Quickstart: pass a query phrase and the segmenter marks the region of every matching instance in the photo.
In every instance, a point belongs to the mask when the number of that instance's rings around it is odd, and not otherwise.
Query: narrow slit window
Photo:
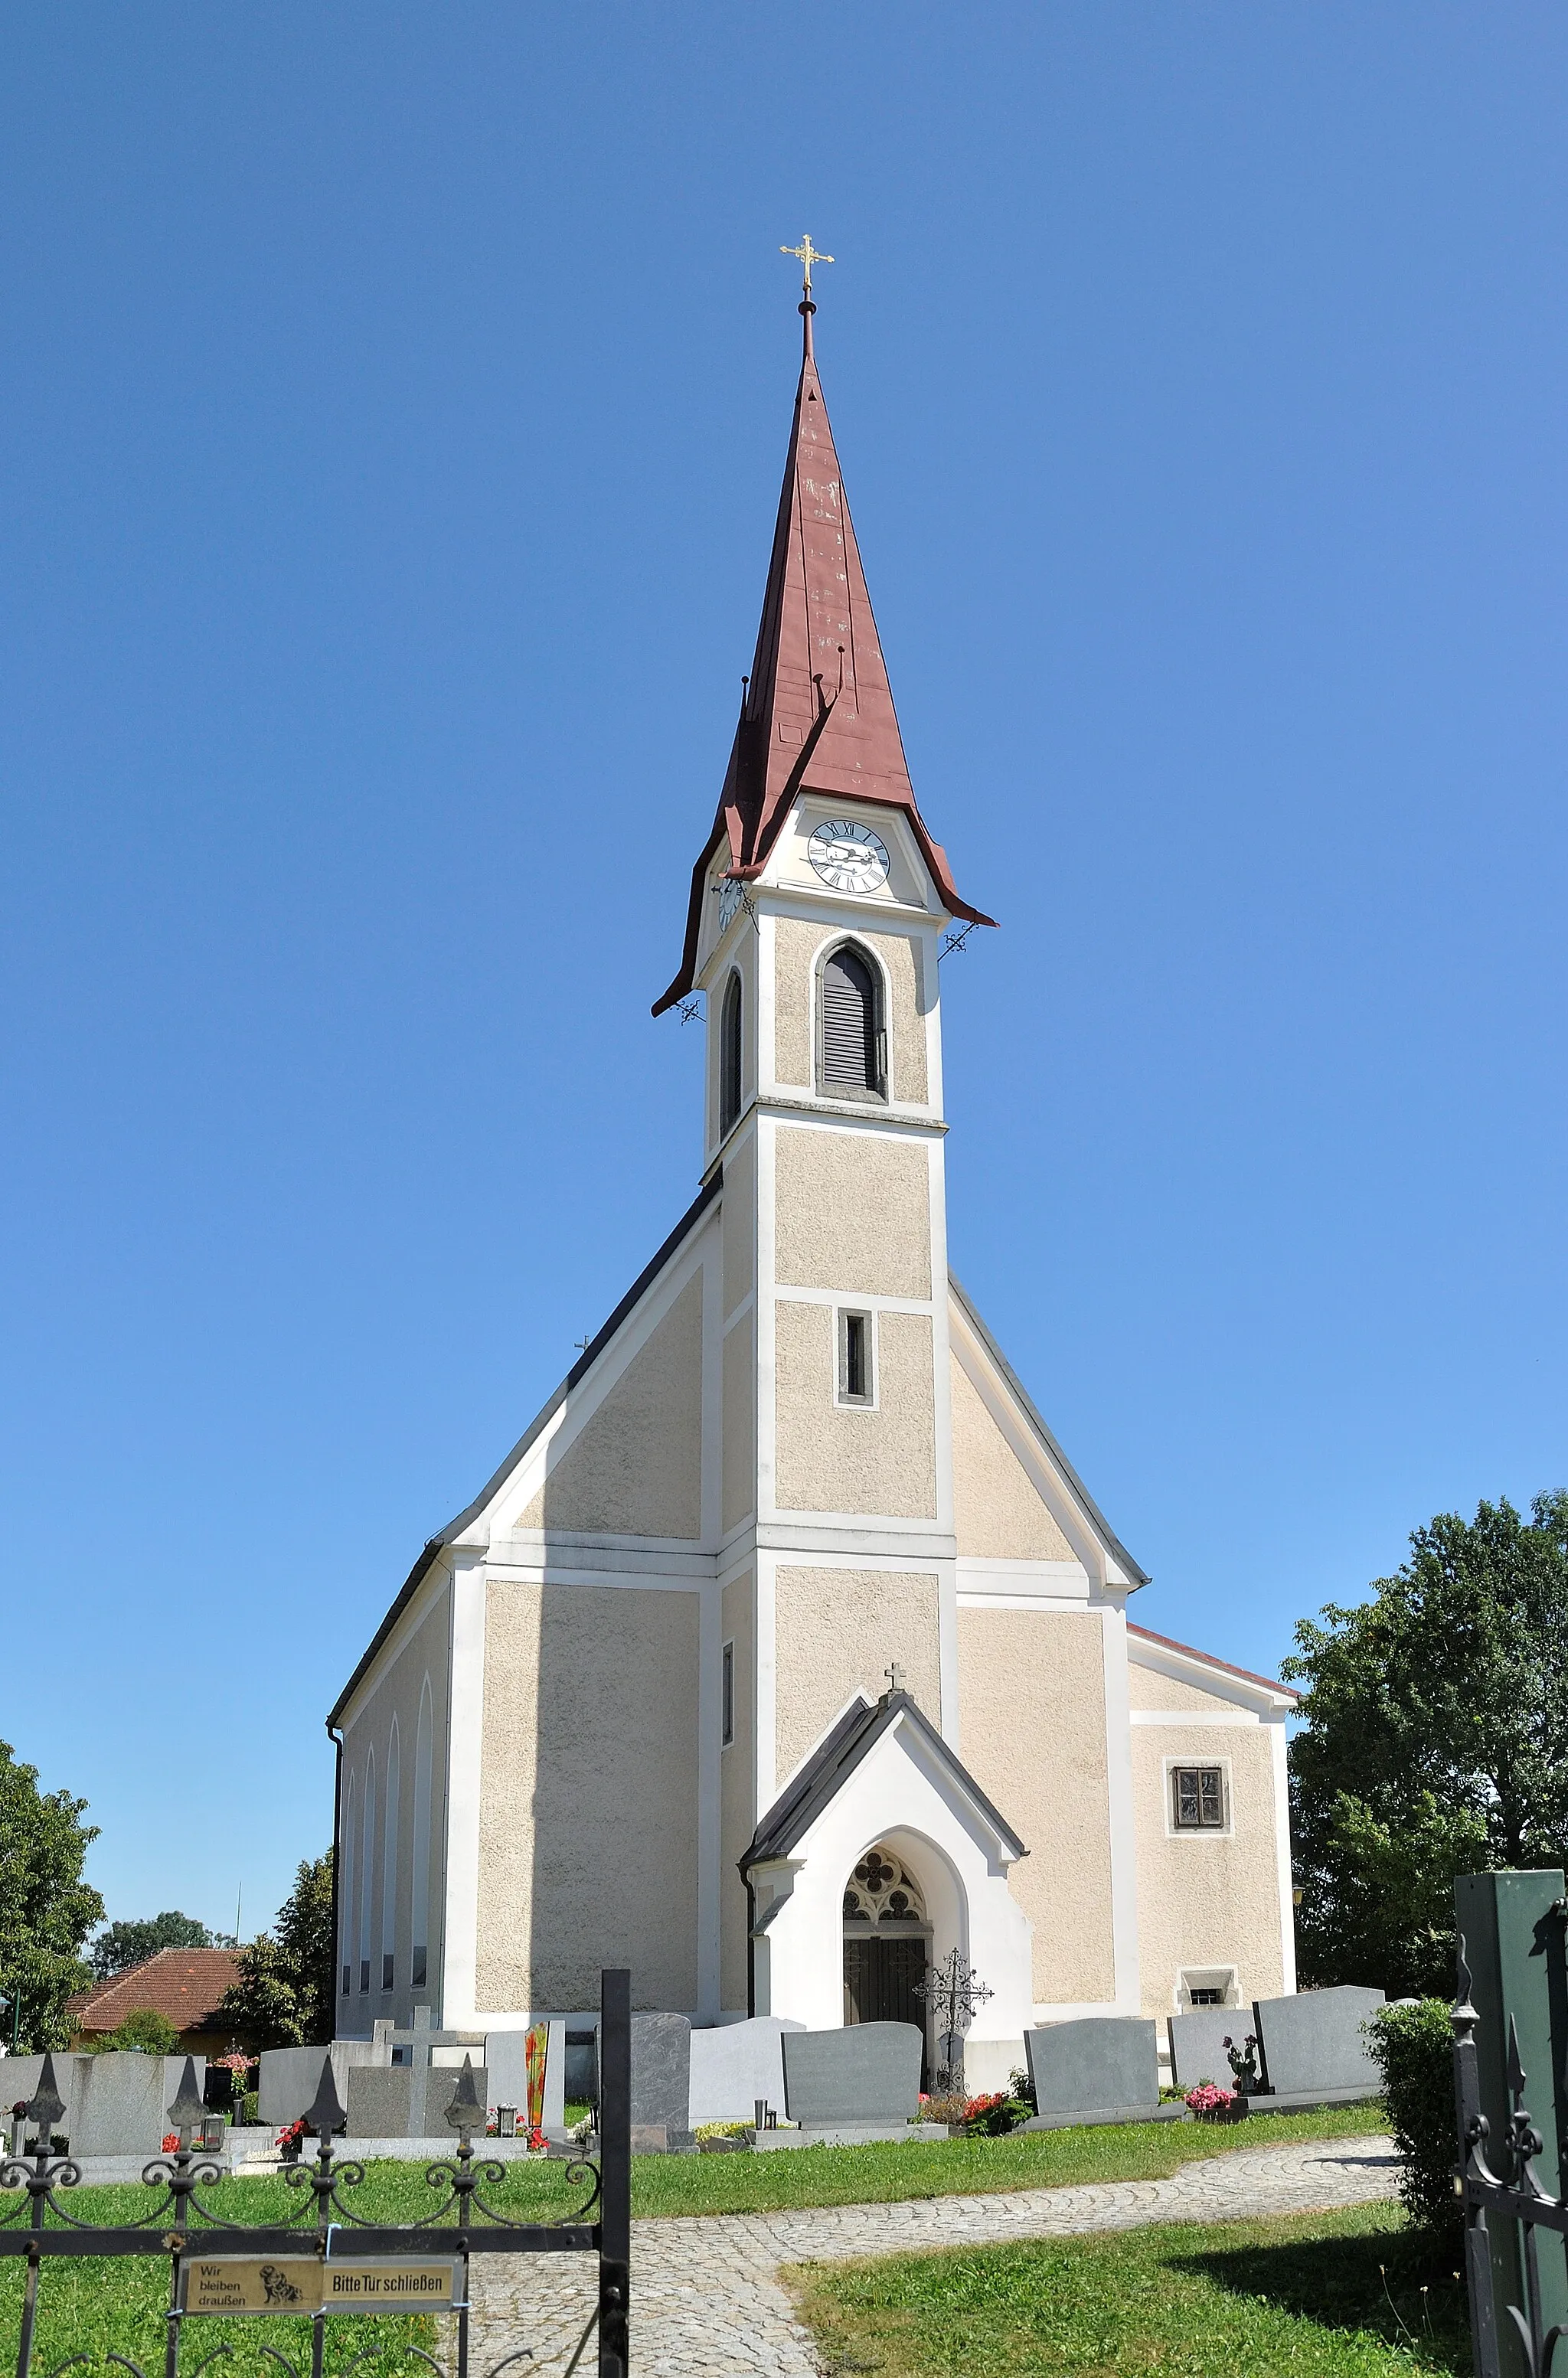
[[[382,1979],[381,1986],[383,1990],[389,1990],[394,1987],[395,1966],[395,1957],[393,1952],[384,1952],[382,1960]]]
[[[722,1662],[721,1713],[722,1739],[723,1746],[730,1746],[734,1739],[734,1642],[725,1642],[723,1648]]]
[[[417,1945],[413,1948],[411,1982],[413,1988],[427,1987],[427,1962],[428,1954],[426,1947]]]
[[[1225,1826],[1224,1773],[1219,1766],[1180,1766],[1171,1769],[1172,1810],[1174,1826],[1179,1830],[1220,1830]]]
[[[726,984],[722,1009],[720,1041],[720,1134],[726,1135],[739,1118],[741,1108],[742,1063],[742,987],[738,972],[732,972]]]
[[[884,1037],[879,1014],[878,979],[869,960],[851,945],[832,951],[821,971],[821,1086],[834,1094],[863,1098],[882,1096],[884,1071]]]
[[[840,1360],[839,1396],[844,1403],[866,1406],[873,1401],[872,1360],[872,1324],[869,1313],[845,1312],[840,1315]]]

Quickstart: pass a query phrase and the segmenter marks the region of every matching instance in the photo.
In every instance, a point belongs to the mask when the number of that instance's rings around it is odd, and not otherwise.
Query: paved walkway
[[[1394,2195],[1399,2165],[1386,2136],[1361,2137],[1235,2152],[1188,2165],[1166,2179],[796,2211],[638,2221],[632,2229],[632,2378],[820,2378],[820,2363],[775,2275],[780,2264],[1125,2228],[1154,2222],[1215,2221],[1347,2205]],[[529,2351],[515,2366],[516,2378],[563,2372],[592,2309],[594,2284],[588,2257],[475,2257],[470,2366],[476,2378],[487,2378],[505,2357]],[[578,2368],[578,2378],[590,2378],[594,2366],[592,2343]]]

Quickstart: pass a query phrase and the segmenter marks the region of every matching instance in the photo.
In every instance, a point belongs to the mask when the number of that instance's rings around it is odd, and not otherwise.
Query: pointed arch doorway
[[[897,2022],[914,2024],[923,2036],[921,2089],[929,2087],[928,2023],[924,2000],[917,1993],[930,1964],[931,1929],[919,1883],[895,1851],[879,1844],[860,1859],[844,1892],[844,2021],[846,2026],[868,2022]]]

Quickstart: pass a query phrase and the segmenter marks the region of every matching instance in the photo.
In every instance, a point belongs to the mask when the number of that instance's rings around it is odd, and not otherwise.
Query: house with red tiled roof
[[[167,1948],[67,2000],[76,2043],[90,2043],[114,2033],[131,2013],[150,2010],[163,2015],[177,2029],[181,2049],[191,2054],[220,2055],[231,2045],[234,2026],[218,2020],[216,2009],[239,1973],[238,1957],[233,1950]]]

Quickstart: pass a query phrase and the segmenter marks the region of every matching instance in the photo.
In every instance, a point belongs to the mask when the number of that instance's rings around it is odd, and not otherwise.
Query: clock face
[[[808,855],[812,868],[830,888],[861,895],[878,888],[887,880],[890,865],[888,848],[875,832],[856,821],[837,820],[819,824],[808,840]]]
[[[730,879],[724,879],[719,888],[718,911],[718,929],[721,934],[724,931],[742,903],[743,888],[739,883]]]

